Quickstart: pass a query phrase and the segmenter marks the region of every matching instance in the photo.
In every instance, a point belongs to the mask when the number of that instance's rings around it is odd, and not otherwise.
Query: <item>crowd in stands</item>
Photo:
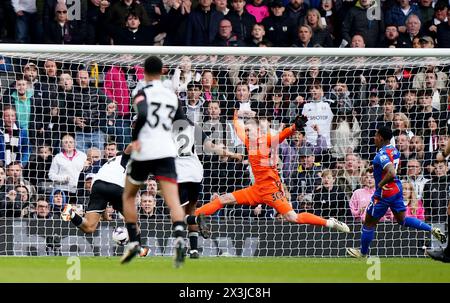
[[[0,39],[5,42],[33,43],[73,44],[156,45],[217,46],[302,47],[393,47],[397,48],[428,47],[450,48],[449,0],[228,0],[61,0],[5,0],[0,3]]]
[[[397,173],[404,182],[405,203],[409,204],[408,213],[434,223],[445,220],[449,192],[448,165],[442,154],[448,140],[448,80],[449,66],[434,59],[423,66],[389,66],[382,70],[360,65],[359,70],[327,67],[317,58],[308,59],[311,65],[299,70],[291,67],[282,69],[262,58],[260,69],[248,70],[239,58],[229,59],[230,65],[210,69],[211,63],[205,62],[200,69],[194,69],[191,57],[183,56],[175,60],[177,64],[168,66],[163,83],[177,94],[188,117],[200,125],[215,142],[242,154],[242,161],[205,153],[199,153],[205,172],[201,202],[208,201],[218,194],[239,189],[251,184],[252,176],[242,143],[236,136],[230,122],[234,109],[249,109],[270,121],[271,131],[278,131],[300,113],[309,117],[308,126],[279,145],[279,169],[285,185],[285,191],[296,211],[310,211],[323,215],[363,221],[365,209],[375,188],[373,177],[366,170],[376,150],[371,139],[379,125],[390,125],[395,135],[395,144],[402,154]],[[96,86],[89,73],[81,64],[76,70],[64,68],[64,63],[50,60],[22,63],[20,58],[3,57],[2,90],[1,98],[2,104],[0,132],[0,196],[0,217],[56,217],[66,202],[87,206],[91,183],[101,165],[115,156],[129,143],[132,120],[131,93],[142,77],[142,68],[138,66],[105,66],[103,81]],[[147,217],[157,213],[167,215],[167,209],[151,183],[139,198],[141,215]],[[274,211],[263,206],[256,208],[238,207],[225,209],[217,215],[255,218],[277,217]],[[383,220],[393,220],[393,215],[388,213]],[[51,212],[44,212],[44,203]],[[110,212],[110,217],[117,218],[117,214]],[[59,193],[62,199],[54,199]]]
[[[436,58],[427,58],[419,64],[406,61],[387,62],[385,66],[365,64],[364,58],[356,58],[344,66],[329,66],[317,58],[309,58],[306,66],[278,64],[277,57],[259,58],[259,66],[248,68],[245,57],[181,56],[166,64],[163,83],[177,94],[188,117],[200,125],[215,142],[242,154],[242,161],[205,153],[198,154],[205,167],[201,204],[220,194],[240,189],[253,183],[243,144],[236,136],[229,122],[235,109],[251,110],[270,121],[271,131],[279,131],[301,113],[309,118],[308,126],[279,145],[278,165],[285,187],[285,192],[296,211],[309,211],[325,217],[332,216],[347,221],[361,221],[375,187],[373,176],[366,171],[376,151],[372,139],[377,128],[388,124],[395,133],[395,144],[402,154],[398,174],[403,182],[405,202],[408,206],[408,214],[430,222],[445,222],[449,197],[448,160],[441,155],[449,138],[449,65]],[[371,2],[292,0],[285,3],[235,0],[231,2],[202,0],[195,6],[188,0],[167,2],[149,1],[81,1],[79,21],[75,12],[69,22],[61,16],[71,10],[63,2],[42,1],[12,1],[13,5],[31,4],[19,10],[14,6],[15,19],[6,0],[1,3],[0,20],[16,20],[16,31],[11,23],[0,24],[0,34],[15,41],[61,43],[115,43],[126,40],[131,44],[140,44],[135,40],[127,40],[125,32],[132,32],[136,39],[147,38],[149,33],[164,40],[164,45],[231,45],[278,46],[295,46],[407,47],[448,46],[450,20],[446,16],[448,3],[425,0],[413,3],[408,0],[382,2],[381,20],[365,18]],[[91,185],[100,166],[115,156],[130,142],[133,111],[129,99],[143,78],[143,68],[138,64],[101,64],[99,74],[93,77],[87,65],[60,60],[28,60],[0,55],[1,113],[0,132],[0,217],[57,218],[66,203],[76,203],[82,210],[87,204]],[[152,179],[137,199],[141,218],[149,218],[159,214],[166,216],[167,211]],[[263,206],[252,208],[238,207],[224,209],[217,215],[251,218],[279,218],[274,211]],[[119,215],[109,208],[104,220],[117,219]],[[146,27],[146,34],[138,35],[140,24]],[[206,19],[210,23],[205,34],[203,23]],[[390,212],[382,220],[394,221]],[[63,40],[46,40],[53,34]],[[294,39],[290,32],[298,30],[298,39]],[[44,31],[37,30],[41,21]]]

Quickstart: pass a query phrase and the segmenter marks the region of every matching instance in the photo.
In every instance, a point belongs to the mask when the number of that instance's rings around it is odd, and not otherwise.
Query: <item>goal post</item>
[[[256,207],[238,206],[224,208],[210,218],[213,238],[199,241],[203,256],[307,256],[324,257],[345,256],[345,247],[358,247],[362,220],[374,189],[374,181],[367,169],[376,151],[372,138],[378,126],[388,125],[394,132],[394,143],[402,155],[396,172],[403,184],[407,214],[446,230],[450,183],[447,160],[439,155],[447,144],[449,123],[450,53],[449,49],[257,48],[52,45],[0,44],[0,88],[1,92],[0,159],[0,255],[118,255],[124,248],[116,246],[111,237],[113,228],[124,224],[121,215],[108,207],[97,231],[86,236],[73,225],[60,219],[61,207],[70,201],[83,213],[89,200],[90,184],[101,165],[130,142],[133,114],[131,96],[143,80],[143,61],[150,55],[160,56],[164,64],[163,84],[177,94],[188,117],[200,126],[213,141],[242,156],[238,159],[217,156],[197,145],[195,149],[205,169],[199,206],[222,194],[251,186],[254,181],[246,150],[234,131],[231,120],[235,109],[250,110],[269,121],[269,132],[277,133],[290,124],[298,114],[309,118],[307,127],[278,145],[276,162],[283,184],[284,192],[296,212],[307,211],[327,218],[334,217],[347,223],[353,231],[348,235],[317,227],[289,224],[271,208],[264,205]],[[378,256],[423,257],[424,249],[438,246],[429,233],[415,231],[399,226],[389,211],[378,227],[371,253]],[[136,199],[144,242],[150,247],[153,255],[171,255],[171,219],[159,193],[153,199],[157,206],[143,200],[147,194],[154,194],[153,181],[149,181]],[[80,165],[69,168],[57,161],[57,155],[63,152],[67,133],[73,138],[77,151],[85,155]]]

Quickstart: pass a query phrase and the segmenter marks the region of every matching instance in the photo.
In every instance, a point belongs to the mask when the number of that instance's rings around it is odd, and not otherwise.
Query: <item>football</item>
[[[117,243],[118,245],[122,246],[127,244],[129,240],[128,232],[126,228],[122,227],[117,227],[113,229],[112,237],[113,241]]]

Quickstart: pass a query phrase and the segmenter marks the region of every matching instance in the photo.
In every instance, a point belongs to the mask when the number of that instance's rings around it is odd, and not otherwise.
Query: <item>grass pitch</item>
[[[80,282],[122,282],[195,283],[202,282],[206,283],[273,282],[422,282],[450,282],[450,265],[423,258],[380,258],[380,281],[368,281],[367,274],[373,264],[366,264],[367,260],[358,260],[347,258],[239,258],[216,257],[193,260],[188,259],[182,268],[176,269],[172,266],[172,259],[167,257],[151,257],[136,259],[126,265],[120,265],[118,257],[80,257]],[[67,264],[68,257],[0,257],[0,282],[74,282],[67,279],[66,273],[74,263]]]

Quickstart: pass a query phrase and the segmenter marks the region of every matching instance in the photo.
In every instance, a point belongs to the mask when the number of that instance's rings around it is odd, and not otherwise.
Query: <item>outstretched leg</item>
[[[326,227],[338,230],[344,232],[348,232],[350,231],[348,227],[345,223],[339,221],[333,218],[327,219],[315,215],[310,213],[304,212],[298,214],[292,210],[282,215],[284,219],[291,223],[302,224],[307,224]]]
[[[394,213],[394,215],[399,225],[425,231],[431,231],[432,235],[442,243],[446,243],[446,238],[445,234],[441,232],[440,228],[433,227],[426,223],[416,218],[412,217],[406,217],[406,213],[407,212],[403,211],[402,212]]]

